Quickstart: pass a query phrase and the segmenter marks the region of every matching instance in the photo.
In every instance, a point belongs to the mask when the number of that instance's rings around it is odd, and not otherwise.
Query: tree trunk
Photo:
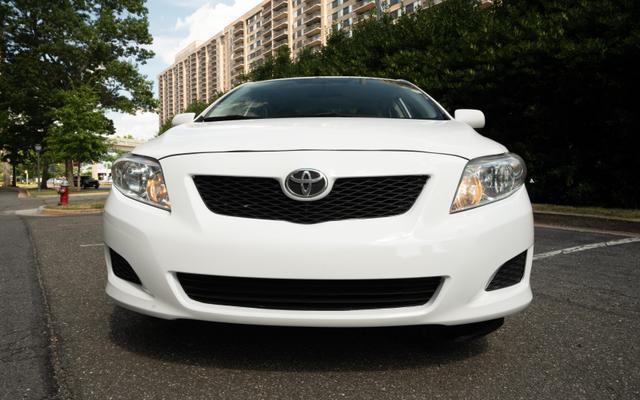
[[[16,165],[14,162],[12,165],[12,182],[11,186],[13,187],[17,187],[17,178],[16,169]]]
[[[73,168],[72,161],[70,160],[66,160],[65,163],[65,176],[69,186],[71,189],[74,185],[73,172]]]
[[[11,184],[11,171],[10,164],[6,162],[2,162],[3,182],[3,186],[8,188]]]
[[[81,189],[81,176],[80,178],[81,170],[81,162],[78,162],[77,175],[77,190],[80,191]]]
[[[40,186],[41,189],[47,189],[47,182],[49,178],[49,174],[48,170],[49,166],[49,162],[47,161],[42,161],[41,179]]]

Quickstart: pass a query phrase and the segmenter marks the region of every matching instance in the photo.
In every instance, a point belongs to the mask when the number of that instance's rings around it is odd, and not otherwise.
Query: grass
[[[533,207],[535,211],[548,212],[555,212],[577,214],[594,216],[611,217],[631,219],[640,219],[640,209],[634,209],[605,208],[599,207],[580,207],[559,205],[543,204],[534,204]]]
[[[84,210],[103,209],[104,207],[105,201],[85,201],[83,202],[73,202],[66,205],[58,206],[60,205],[48,205],[44,208],[50,209],[63,210]]]

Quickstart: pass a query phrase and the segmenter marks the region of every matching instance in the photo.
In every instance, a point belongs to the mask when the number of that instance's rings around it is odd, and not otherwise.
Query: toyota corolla
[[[120,306],[165,319],[191,319],[250,324],[337,327],[361,327],[407,325],[436,325],[496,328],[506,316],[524,309],[533,299],[529,281],[533,250],[533,222],[530,202],[524,184],[526,169],[522,158],[473,130],[484,127],[484,115],[479,110],[456,110],[453,116],[418,87],[406,81],[350,77],[314,77],[244,83],[215,102],[200,115],[180,114],[173,119],[175,127],[116,161],[113,166],[113,189],[104,211],[104,236],[108,278],[106,291]]]

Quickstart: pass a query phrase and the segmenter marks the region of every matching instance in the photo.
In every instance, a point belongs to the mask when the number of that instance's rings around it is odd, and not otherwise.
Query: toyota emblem
[[[286,177],[284,186],[289,193],[293,196],[300,199],[312,199],[324,193],[328,186],[328,181],[326,177],[322,172],[312,169],[299,169],[292,172]]]

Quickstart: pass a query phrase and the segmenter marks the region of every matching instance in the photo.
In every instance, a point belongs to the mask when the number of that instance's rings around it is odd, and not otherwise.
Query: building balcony
[[[321,16],[318,12],[318,14],[314,14],[310,16],[305,16],[305,19],[304,17],[303,21],[306,27],[307,26],[312,25],[316,23],[320,23],[321,21]]]
[[[232,67],[235,67],[239,65],[244,65],[244,57],[236,57],[238,58],[234,58],[233,62],[231,64]]]
[[[309,38],[305,40],[305,46],[312,47],[318,46],[322,45],[322,42],[321,35],[316,35],[316,36]]]
[[[286,39],[276,42],[274,42],[273,49],[274,51],[283,46],[288,45],[288,39],[284,38]]]
[[[359,1],[354,4],[354,12],[357,14],[362,14],[370,10],[375,7],[375,2],[371,0],[367,0],[369,1]]]
[[[244,36],[239,36],[233,40],[233,43],[234,47],[238,45],[244,45]]]
[[[278,21],[282,19],[285,19],[286,22],[286,18],[288,15],[288,11],[286,8],[279,11],[274,11],[273,18],[272,16],[272,20],[274,23],[275,25],[276,21]]]
[[[233,25],[234,30],[235,29],[242,28],[244,28],[244,22],[245,21],[241,20],[237,22]]]
[[[285,29],[277,32],[274,32],[273,38],[274,44],[274,48],[275,46],[275,42],[279,41],[288,37],[288,30]]]
[[[322,29],[322,27],[320,23],[319,23],[312,25],[305,28],[305,35],[306,37],[310,37],[321,33]]]
[[[304,12],[305,15],[316,13],[320,14],[321,10],[321,5],[319,2],[314,4],[306,6]]]
[[[305,6],[309,7],[310,6],[316,4],[320,5],[321,4],[321,0],[305,0],[304,2]]]
[[[288,26],[288,21],[285,19],[277,23],[274,23],[274,26],[273,29],[275,35],[275,32],[280,30],[282,29],[286,29]]]
[[[288,5],[288,0],[274,0],[273,3],[273,11],[279,10],[280,8],[287,7]]]

